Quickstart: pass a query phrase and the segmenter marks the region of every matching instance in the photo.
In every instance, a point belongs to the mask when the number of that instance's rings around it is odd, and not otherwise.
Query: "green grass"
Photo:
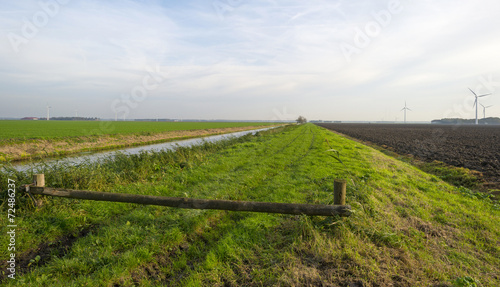
[[[479,171],[470,170],[462,167],[457,167],[438,161],[427,162],[417,159],[411,155],[400,155],[389,149],[384,148],[369,142],[369,145],[385,154],[411,164],[412,165],[427,173],[435,175],[444,181],[459,187],[461,186],[474,189],[482,189],[482,185],[485,183],[482,175]]]
[[[48,186],[128,193],[199,198],[324,204],[333,203],[333,182],[335,178],[348,178],[347,204],[352,206],[354,214],[347,218],[298,216],[236,212],[173,209],[164,207],[43,197],[36,197],[39,207],[33,207],[31,200],[18,191],[17,243],[19,256],[34,260],[30,268],[15,280],[3,280],[7,286],[253,286],[283,286],[324,285],[343,286],[360,282],[367,286],[427,286],[431,285],[458,286],[472,282],[478,286],[498,286],[500,282],[500,209],[492,202],[469,194],[407,164],[389,157],[376,150],[346,139],[314,125],[308,124],[277,129],[233,140],[170,152],[146,153],[80,165],[46,167],[43,171]],[[0,186],[4,191],[8,178],[15,178],[17,186],[30,181],[30,175],[7,170],[0,174]],[[0,216],[0,263],[7,259],[6,216]],[[331,153],[329,149],[338,150],[342,163]],[[6,215],[5,203],[0,210]]]
[[[215,128],[242,127],[260,125],[266,125],[269,123],[227,122],[136,122],[92,121],[33,121],[11,120],[0,120],[0,127],[1,132],[0,137],[0,143],[3,141],[13,141],[37,139],[58,139],[70,137],[74,137],[115,134],[146,134],[180,130],[207,129]]]

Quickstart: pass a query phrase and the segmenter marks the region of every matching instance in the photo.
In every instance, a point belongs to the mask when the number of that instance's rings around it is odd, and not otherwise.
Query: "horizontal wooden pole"
[[[240,211],[287,214],[301,215],[334,216],[332,215],[348,216],[352,213],[349,205],[320,205],[302,204],[280,203],[257,202],[218,200],[195,199],[185,198],[127,194],[65,189],[29,186],[29,191],[33,194],[37,194],[60,197],[101,201],[122,202],[152,205],[156,205],[188,209],[210,209],[236,211]]]

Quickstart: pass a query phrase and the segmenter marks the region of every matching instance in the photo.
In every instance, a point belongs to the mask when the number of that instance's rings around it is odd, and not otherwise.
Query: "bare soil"
[[[325,123],[318,125],[357,139],[374,143],[385,148],[389,148],[399,154],[406,155],[411,155],[419,159],[430,162],[439,161],[451,165],[481,172],[487,182],[486,186],[491,189],[500,187],[500,126],[474,125],[394,124],[371,124]]]

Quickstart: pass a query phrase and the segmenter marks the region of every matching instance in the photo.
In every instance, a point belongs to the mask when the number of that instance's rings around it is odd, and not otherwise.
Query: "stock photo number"
[[[8,219],[7,232],[8,243],[7,248],[8,254],[9,254],[7,262],[7,277],[15,280],[16,270],[16,227],[17,227],[15,219],[16,217],[16,199],[15,197],[16,193],[15,180],[11,179],[8,179],[8,206],[7,215]]]

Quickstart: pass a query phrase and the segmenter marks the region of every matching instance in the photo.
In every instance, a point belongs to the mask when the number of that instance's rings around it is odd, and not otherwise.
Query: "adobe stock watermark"
[[[16,251],[16,230],[17,226],[16,217],[16,184],[15,180],[8,178],[7,185],[8,183],[7,216],[7,227],[8,241],[7,252],[8,256],[7,265],[7,277],[11,279],[15,279],[16,275],[17,267],[19,259],[17,258]]]
[[[150,91],[157,89],[166,79],[167,75],[160,70],[160,66],[157,64],[154,70],[150,65],[145,67],[147,74],[143,76],[142,81],[138,84],[132,87],[129,93],[123,94],[118,98],[112,101],[110,107],[115,115],[115,121],[122,117],[124,119],[129,116],[131,110],[137,108],[141,102],[143,102],[148,96]],[[85,131],[86,134],[100,135],[112,132],[115,128],[113,122],[109,121],[100,121],[99,128],[89,131]]]
[[[237,8],[247,1],[248,0],[217,0],[211,3],[214,9],[220,20],[224,20],[227,14],[232,12]]]
[[[399,0],[390,0],[387,5],[386,9],[381,10],[377,12],[373,11],[371,13],[373,20],[366,23],[362,28],[357,27],[356,26],[352,44],[344,42],[340,43],[340,48],[347,62],[351,62],[353,55],[358,55],[362,53],[362,50],[369,46],[372,40],[380,35],[381,31],[391,23],[393,16],[402,12],[403,8]]]
[[[298,115],[294,114],[291,114],[287,112],[287,108],[288,107],[284,106],[281,111],[276,108],[273,108],[273,112],[274,116],[271,119],[271,121],[279,122],[294,121],[298,118]]]
[[[483,75],[478,77],[478,85],[476,85],[475,90],[480,93],[494,93],[496,90],[496,88],[500,87],[500,81],[494,81],[493,79],[493,75],[491,74],[487,74],[489,75],[483,76]]]
[[[48,0],[46,1],[39,1],[38,4],[40,6],[40,10],[36,11],[30,19],[23,17],[22,21],[23,23],[20,30],[20,33],[9,32],[7,36],[14,52],[19,53],[21,45],[29,44],[27,43],[34,38],[39,34],[40,30],[46,26],[52,18],[56,17],[59,13],[62,5],[66,5],[70,0]]]
[[[148,97],[149,92],[158,88],[166,79],[167,75],[162,73],[158,64],[155,71],[150,66],[146,66],[145,70],[149,73],[143,77],[141,84],[136,85],[131,89],[130,93],[121,95],[120,99],[115,99],[111,104],[111,109],[116,114],[116,118],[121,117],[126,118],[130,114],[130,110],[135,108]]]

